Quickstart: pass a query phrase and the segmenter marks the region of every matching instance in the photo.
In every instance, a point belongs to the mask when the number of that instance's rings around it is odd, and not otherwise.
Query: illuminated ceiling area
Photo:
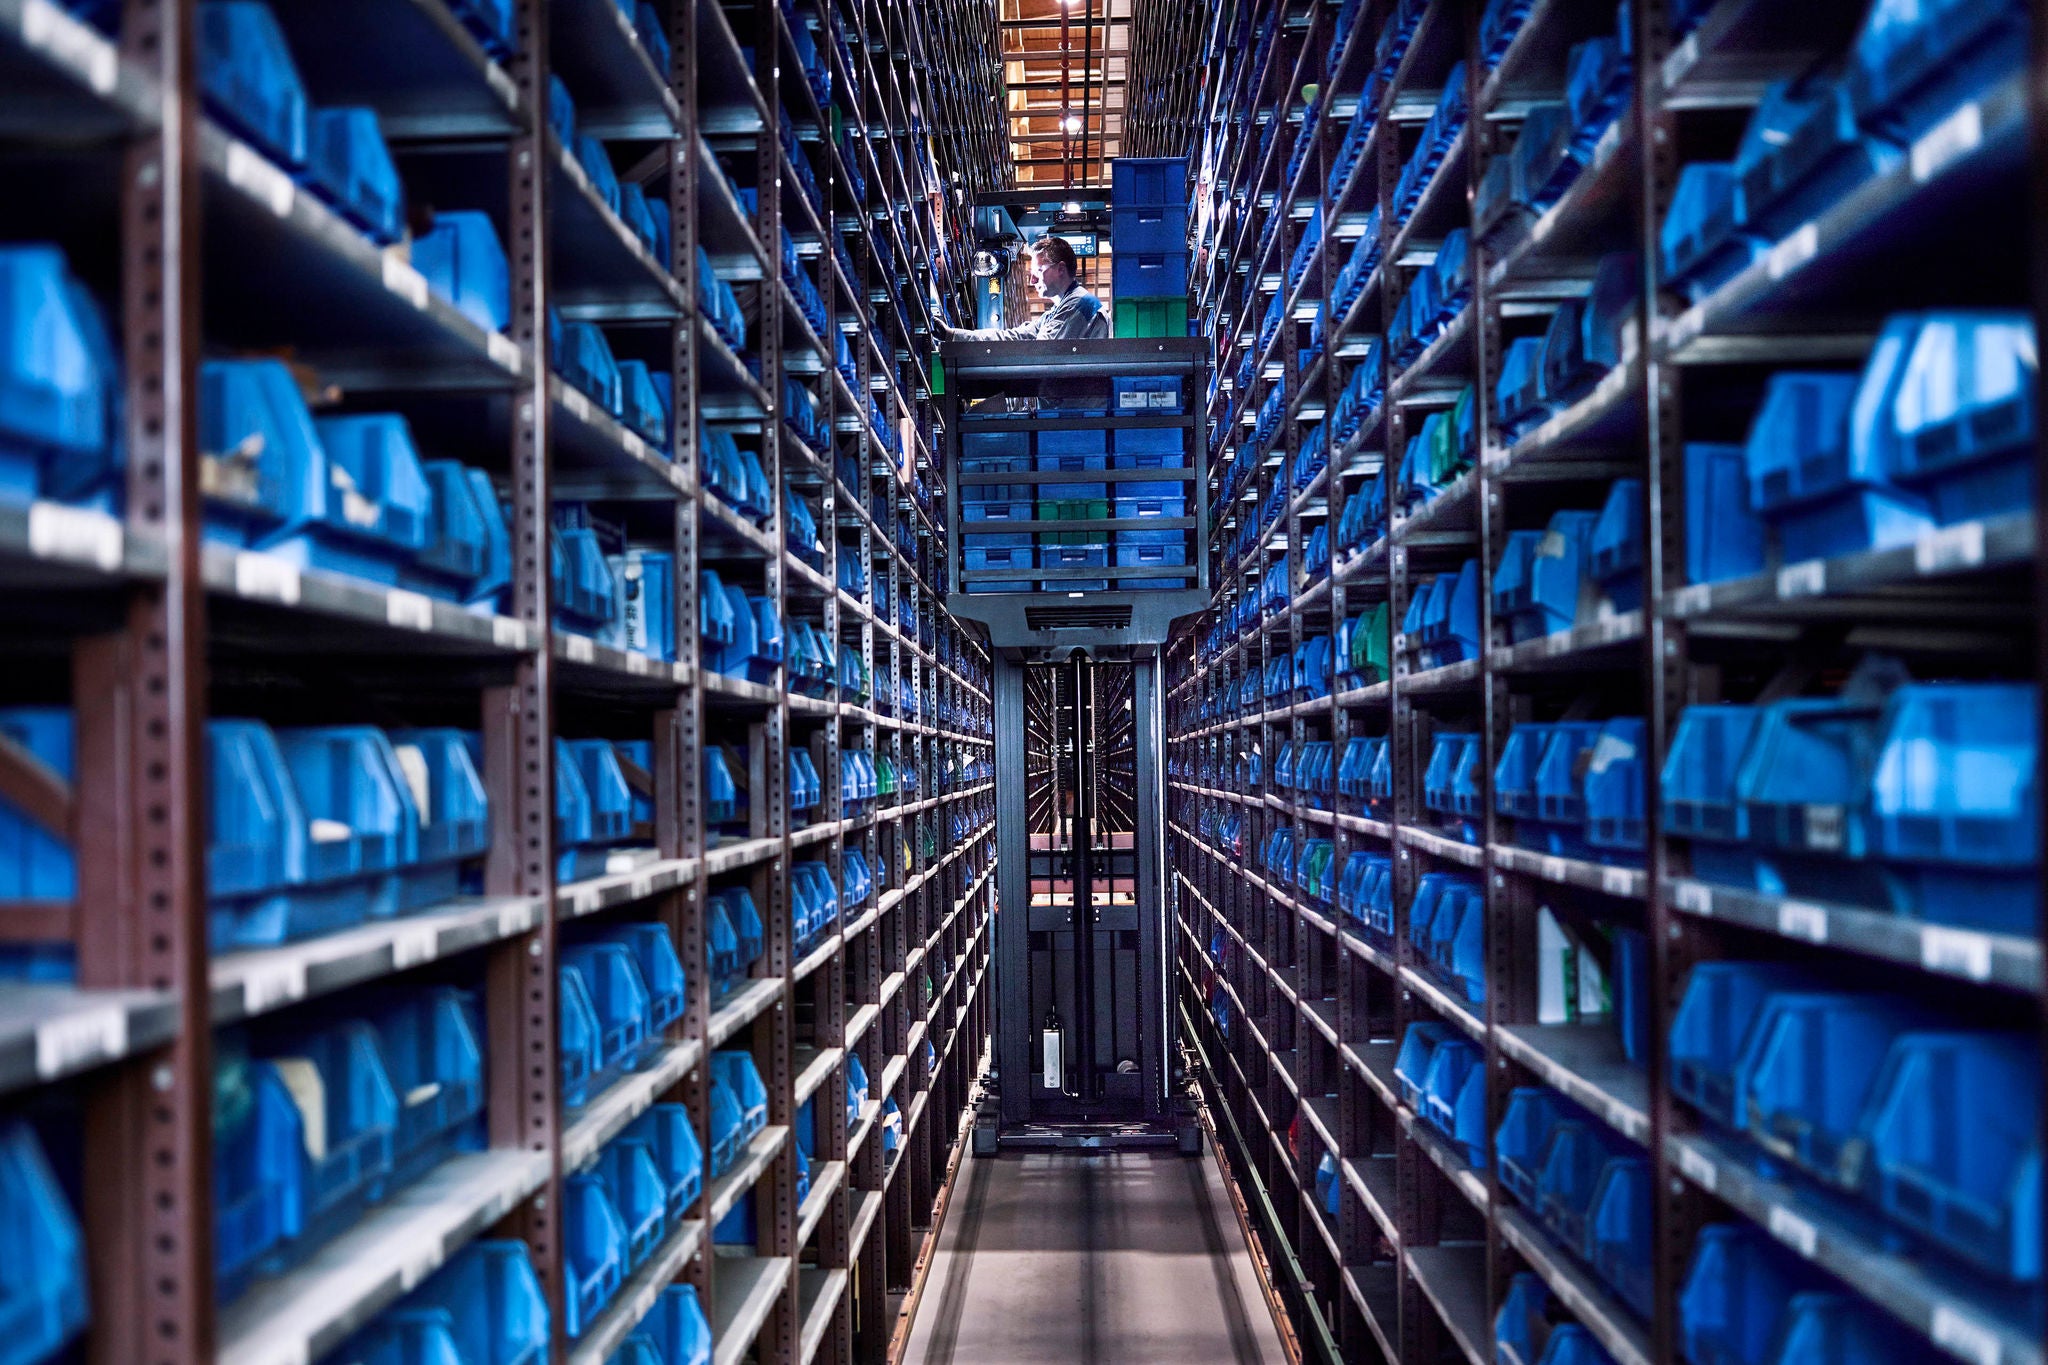
[[[1108,185],[1107,159],[1120,155],[1124,131],[1133,0],[998,0],[1009,133],[1019,187],[1082,188]]]

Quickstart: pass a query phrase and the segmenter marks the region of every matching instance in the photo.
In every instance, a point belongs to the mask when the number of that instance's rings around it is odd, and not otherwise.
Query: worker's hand
[[[958,330],[945,320],[935,315],[931,320],[931,332],[935,342],[949,341],[954,339]]]

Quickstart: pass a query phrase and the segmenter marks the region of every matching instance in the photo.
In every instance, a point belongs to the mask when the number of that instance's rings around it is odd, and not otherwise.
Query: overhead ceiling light
[[[1079,116],[1069,114],[1063,121],[1062,125],[1065,131],[1071,133],[1081,131],[1082,121]]]

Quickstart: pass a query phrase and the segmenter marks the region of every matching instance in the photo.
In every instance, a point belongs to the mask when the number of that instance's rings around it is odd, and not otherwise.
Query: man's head
[[[1048,235],[1035,240],[1030,247],[1032,284],[1039,297],[1053,298],[1063,294],[1073,285],[1077,271],[1077,258],[1071,245],[1062,238]]]

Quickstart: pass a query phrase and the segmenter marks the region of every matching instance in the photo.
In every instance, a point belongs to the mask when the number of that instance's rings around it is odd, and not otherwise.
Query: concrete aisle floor
[[[1090,1155],[1029,1155],[964,1162],[904,1358],[908,1365],[1033,1365],[1045,1361],[1111,1365],[1283,1365],[1284,1355],[1240,1229],[1212,1159],[1134,1153]]]

